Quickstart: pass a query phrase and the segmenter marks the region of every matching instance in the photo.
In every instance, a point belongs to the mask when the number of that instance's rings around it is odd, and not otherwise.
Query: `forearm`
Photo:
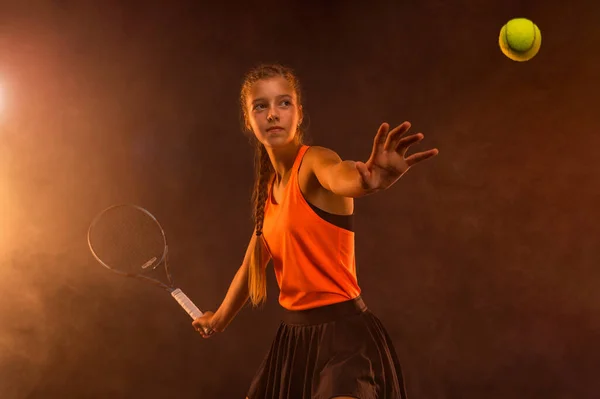
[[[223,331],[231,322],[247,301],[249,297],[248,284],[248,266],[246,261],[240,268],[239,268],[232,281],[225,297],[222,303],[216,312],[213,318],[214,325],[213,328],[218,331]]]
[[[329,183],[330,187],[328,188],[335,194],[346,197],[357,198],[363,197],[379,191],[375,189],[368,189],[363,186],[361,176],[355,165],[355,161],[346,160],[338,163],[331,168]]]

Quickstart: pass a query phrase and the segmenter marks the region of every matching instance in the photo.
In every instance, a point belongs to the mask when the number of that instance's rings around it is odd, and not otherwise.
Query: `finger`
[[[213,335],[212,334],[212,333],[203,328],[200,328],[196,331],[204,338],[208,338]]]
[[[376,135],[374,139],[373,149],[372,153],[374,154],[378,152],[380,149],[383,150],[389,130],[389,124],[385,123],[384,123],[382,124],[381,124]]]
[[[396,144],[406,132],[410,129],[411,125],[407,120],[400,125],[396,127],[387,135],[387,139],[384,145],[384,149],[387,151],[392,151],[396,149]]]
[[[432,157],[438,155],[439,152],[437,148],[434,148],[434,149],[423,152],[416,153],[412,155],[407,158],[405,158],[405,161],[409,167],[419,162],[423,161]]]
[[[209,338],[213,336],[215,334],[215,330],[209,329],[211,330],[206,331],[205,329],[204,333],[204,337],[206,338]]]
[[[192,322],[193,329],[194,328],[197,332],[206,331],[207,329],[207,328],[203,326],[204,325],[200,322],[200,318],[197,319]]]
[[[423,140],[424,136],[421,132],[410,136],[403,137],[397,140],[393,148],[395,151],[404,156],[410,146],[422,140]]]

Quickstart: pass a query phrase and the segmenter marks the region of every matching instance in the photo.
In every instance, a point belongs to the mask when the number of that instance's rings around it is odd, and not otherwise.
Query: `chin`
[[[279,148],[287,147],[288,146],[294,142],[293,138],[287,137],[275,136],[271,136],[273,137],[266,137],[263,143],[266,147]]]

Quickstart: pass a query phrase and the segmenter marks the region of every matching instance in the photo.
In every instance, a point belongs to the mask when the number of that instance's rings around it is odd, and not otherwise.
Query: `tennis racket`
[[[89,247],[94,257],[100,264],[113,272],[126,277],[132,277],[166,290],[193,319],[200,317],[204,314],[196,306],[179,288],[174,288],[174,284],[168,263],[168,247],[164,230],[156,218],[148,210],[136,205],[125,204],[110,206],[98,214],[89,226],[87,238]],[[159,275],[166,277],[166,282],[160,280]]]

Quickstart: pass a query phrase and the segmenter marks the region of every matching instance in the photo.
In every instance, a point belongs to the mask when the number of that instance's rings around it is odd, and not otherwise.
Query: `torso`
[[[298,181],[302,194],[308,202],[328,213],[339,215],[352,215],[354,204],[353,198],[340,196],[322,187],[317,178],[310,167],[312,154],[310,147],[305,154],[300,165],[298,176]],[[273,184],[273,199],[280,205],[283,201],[283,194],[290,177],[291,169],[282,179],[279,183]]]

